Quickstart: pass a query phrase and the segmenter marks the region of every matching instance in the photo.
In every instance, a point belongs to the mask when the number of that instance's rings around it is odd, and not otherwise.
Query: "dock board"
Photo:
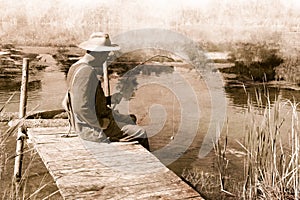
[[[28,131],[29,138],[45,164],[50,173],[53,177],[64,199],[148,199],[203,199],[200,195],[174,173],[166,167],[153,155],[141,146],[135,143],[111,143],[109,144],[84,141],[77,137],[73,137],[65,138],[60,136],[68,131],[66,127],[48,127],[46,128],[29,128]]]

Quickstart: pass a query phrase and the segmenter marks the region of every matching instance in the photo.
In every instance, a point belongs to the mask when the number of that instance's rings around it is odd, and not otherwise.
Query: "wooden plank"
[[[174,173],[167,168],[153,155],[141,146],[135,143],[112,143],[108,144],[91,142],[82,140],[78,137],[74,137],[66,138],[61,136],[68,131],[68,127],[48,127],[46,128],[31,128],[28,132],[29,137],[50,173],[53,177],[64,199],[202,199],[199,194],[184,182]]]
[[[186,185],[182,184],[182,181],[178,179],[172,182],[168,180],[164,174],[159,174],[159,176],[148,176],[148,180],[142,177],[135,179],[127,180],[125,181],[122,177],[117,179],[112,177],[102,178],[96,179],[95,176],[92,185],[89,179],[89,184],[83,184],[79,185],[75,183],[68,184],[68,188],[64,188],[74,195],[74,192],[79,191],[81,192],[89,190],[91,191],[94,184],[104,189],[114,193],[122,191],[122,194],[114,194],[114,199],[122,199],[124,195],[128,196],[128,195],[136,197],[136,196],[145,197],[146,195],[153,196],[154,194],[165,195],[165,196],[176,192],[176,198],[181,197],[190,197],[189,193],[194,192],[190,187],[186,187]],[[113,184],[117,180],[117,185]],[[80,178],[76,180],[81,180]]]

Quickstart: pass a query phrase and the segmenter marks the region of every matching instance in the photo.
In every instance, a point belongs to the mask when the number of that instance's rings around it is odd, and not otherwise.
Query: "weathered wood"
[[[24,127],[30,128],[39,127],[57,127],[68,126],[68,120],[66,119],[26,119],[24,122]],[[11,120],[8,125],[11,126],[12,126],[18,122],[18,120],[14,119],[16,120]]]
[[[23,59],[22,76],[22,80],[21,89],[20,100],[19,115],[19,119],[21,119],[26,116],[27,96],[28,79],[29,65],[29,61],[28,57]],[[17,182],[21,179],[22,165],[23,158],[23,154],[24,140],[26,136],[25,137],[24,131],[21,126],[18,130],[17,138],[16,153],[14,169],[14,177]]]
[[[68,131],[68,127],[50,127],[48,128],[31,128],[28,132],[29,137],[55,181],[64,199],[202,199],[200,195],[184,182],[174,173],[167,168],[153,155],[141,146],[135,143],[99,143],[84,141],[77,137],[66,138],[60,137]]]

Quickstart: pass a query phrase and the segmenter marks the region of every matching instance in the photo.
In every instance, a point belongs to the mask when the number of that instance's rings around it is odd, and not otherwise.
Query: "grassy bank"
[[[276,72],[277,77],[275,77],[279,80],[285,80],[291,83],[298,84],[296,85],[300,86],[300,51],[299,51],[296,56],[289,56],[284,59],[284,61],[281,65],[277,67]]]
[[[239,81],[245,84],[250,83],[264,83],[272,81],[285,81],[291,84],[300,86],[300,63],[299,52],[295,55],[285,55],[282,48],[279,43],[271,43],[267,41],[256,43],[249,43],[245,42],[236,44],[229,55],[228,62],[232,63],[230,67],[218,69],[223,73],[234,75],[230,78],[227,78],[229,82]]]

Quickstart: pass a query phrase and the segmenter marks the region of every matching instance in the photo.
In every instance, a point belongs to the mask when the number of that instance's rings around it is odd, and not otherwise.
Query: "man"
[[[101,32],[97,32],[92,34],[88,40],[80,44],[79,47],[86,50],[86,54],[77,62],[70,67],[67,78],[68,90],[66,97],[63,102],[63,106],[68,112],[71,126],[82,139],[98,142],[125,141],[137,141],[147,149],[149,150],[149,144],[145,130],[135,124],[130,116],[122,115],[117,112],[114,112],[107,107],[106,99],[100,82],[97,75],[103,75],[103,64],[105,63],[110,51],[115,51],[121,48],[117,45],[111,44],[108,34],[105,34]]]

